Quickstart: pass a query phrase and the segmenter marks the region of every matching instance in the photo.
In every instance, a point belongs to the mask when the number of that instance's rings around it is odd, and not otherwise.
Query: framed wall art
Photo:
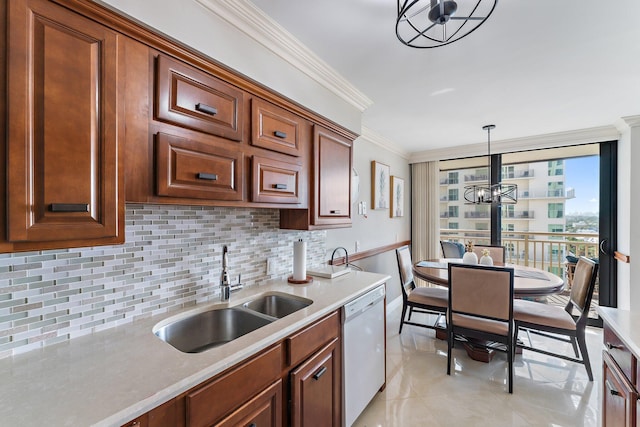
[[[396,176],[391,176],[390,211],[390,217],[404,217],[404,179],[400,178]]]
[[[390,174],[390,167],[387,165],[376,161],[372,161],[372,184],[371,188],[372,192],[372,203],[371,205],[373,209],[389,209],[389,196]]]

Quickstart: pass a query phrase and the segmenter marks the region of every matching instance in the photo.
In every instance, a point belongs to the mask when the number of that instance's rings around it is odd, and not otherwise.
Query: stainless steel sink
[[[270,293],[259,297],[251,301],[244,303],[242,307],[279,319],[293,313],[310,305],[313,301],[308,299],[291,295],[276,293]]]
[[[310,305],[313,300],[281,293],[267,293],[239,306],[209,310],[188,316],[154,329],[155,335],[179,350],[186,353],[198,353],[224,344],[262,327],[276,320]]]
[[[189,353],[198,353],[226,343],[268,324],[275,320],[255,314],[247,310],[232,307],[212,310],[196,314],[169,324],[158,329],[155,333],[158,337],[182,352]]]

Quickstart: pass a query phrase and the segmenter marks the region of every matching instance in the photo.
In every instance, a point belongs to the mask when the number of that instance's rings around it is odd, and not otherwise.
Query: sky
[[[578,213],[599,213],[599,156],[590,156],[586,157],[565,159],[565,190],[571,188],[575,188],[575,198],[566,200],[566,214],[570,215]]]

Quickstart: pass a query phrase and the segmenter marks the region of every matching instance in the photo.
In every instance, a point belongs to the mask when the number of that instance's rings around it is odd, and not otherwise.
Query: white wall
[[[631,264],[618,262],[618,307],[622,309],[640,309],[640,267],[632,254],[640,253],[640,247],[640,223],[637,218],[640,214],[640,170],[637,166],[640,162],[640,116],[626,117],[619,127],[622,134],[618,146],[618,240],[617,251],[631,256]]]
[[[392,153],[380,146],[364,138],[358,138],[354,145],[354,167],[359,175],[360,187],[358,200],[353,203],[353,227],[346,229],[328,230],[326,245],[328,253],[327,260],[336,247],[343,246],[351,253],[356,252],[355,242],[359,240],[360,246],[359,252],[410,239],[410,205],[411,197],[410,166],[407,159]],[[405,182],[404,217],[390,218],[389,209],[379,210],[371,210],[371,164],[373,160],[389,165],[391,175],[403,178]],[[398,269],[394,250],[369,258],[354,263],[368,271],[383,273],[392,276],[387,285],[387,301],[390,302],[400,295],[400,283]],[[365,201],[367,205],[367,218],[358,214],[357,201]]]

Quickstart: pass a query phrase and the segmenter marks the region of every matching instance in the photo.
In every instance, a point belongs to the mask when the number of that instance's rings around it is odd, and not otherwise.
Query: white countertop
[[[389,275],[355,271],[332,280],[315,278],[311,285],[291,285],[284,281],[272,281],[233,293],[228,303],[208,303],[134,322],[23,354],[0,360],[0,424],[16,426],[119,426],[174,397],[331,312],[363,293],[389,280]],[[151,332],[154,325],[168,318],[190,311],[201,311],[214,307],[236,306],[267,291],[293,294],[314,300],[311,305],[224,345],[196,354],[184,354],[158,338]]]
[[[640,311],[634,311],[624,310],[608,307],[598,307],[598,312],[602,318],[616,333],[631,352],[640,358]]]

